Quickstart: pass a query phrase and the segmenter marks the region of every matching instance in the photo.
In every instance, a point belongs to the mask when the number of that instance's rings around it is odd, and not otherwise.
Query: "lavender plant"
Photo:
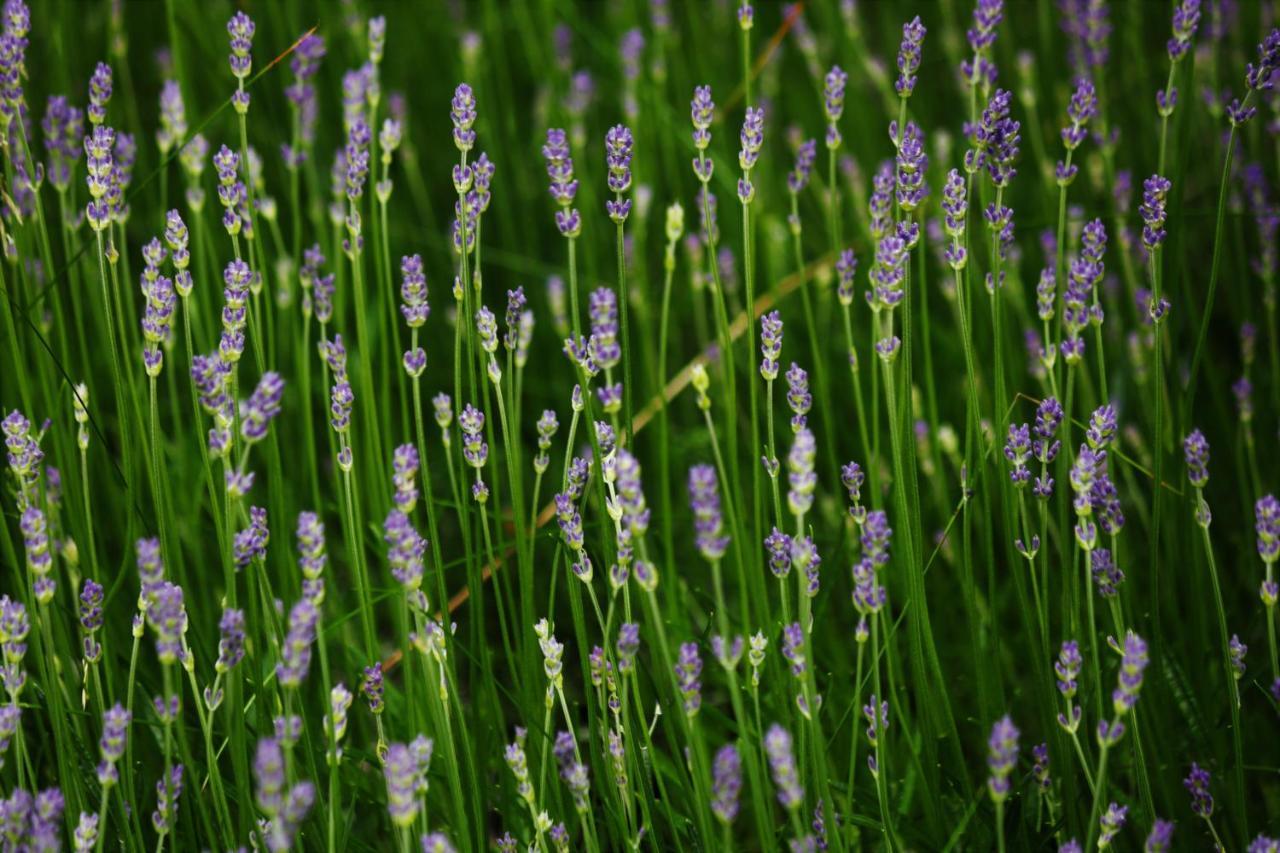
[[[1178,0],[1163,11],[1102,0],[889,4],[508,4],[501,9],[298,3],[38,5],[6,0],[0,8],[0,430],[0,846],[7,850],[305,849],[574,850],[1277,849],[1280,551],[1280,378],[1275,237],[1280,224],[1280,36],[1266,0]]]

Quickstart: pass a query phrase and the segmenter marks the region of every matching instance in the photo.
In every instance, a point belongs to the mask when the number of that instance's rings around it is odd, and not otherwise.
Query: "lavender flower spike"
[[[623,224],[631,211],[632,201],[622,196],[631,188],[632,179],[631,168],[633,140],[632,131],[623,125],[615,125],[606,133],[606,162],[608,169],[608,186],[616,198],[606,201],[606,209],[612,221],[619,225]]]
[[[996,723],[992,730],[988,746],[988,764],[991,774],[988,780],[988,788],[993,801],[1000,804],[1008,797],[1010,789],[1010,776],[1017,765],[1019,732],[1007,715]]]
[[[1188,776],[1183,780],[1183,784],[1191,797],[1191,807],[1194,814],[1206,820],[1211,819],[1214,808],[1214,801],[1209,788],[1211,778],[1209,772],[1193,762]]]
[[[736,746],[730,744],[723,747],[715,756],[713,770],[711,809],[717,818],[726,825],[730,825],[739,813],[739,798],[742,785],[742,768],[740,755]]]
[[[895,83],[895,90],[901,98],[909,98],[913,92],[917,79],[915,75],[919,67],[923,42],[926,30],[918,15],[911,21],[903,25],[903,35],[897,59],[899,75]]]
[[[785,809],[793,810],[803,805],[804,795],[795,761],[790,733],[780,725],[775,723],[770,728],[764,737],[764,748],[777,792],[778,799]]]
[[[694,518],[695,534],[698,550],[706,560],[715,561],[723,557],[730,540],[724,533],[717,479],[715,468],[709,465],[695,465],[689,469],[688,486]]]

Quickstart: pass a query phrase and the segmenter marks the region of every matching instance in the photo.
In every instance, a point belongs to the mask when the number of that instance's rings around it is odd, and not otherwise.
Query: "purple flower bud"
[[[1149,662],[1146,643],[1136,634],[1130,630],[1124,639],[1122,651],[1122,658],[1117,687],[1112,694],[1114,709],[1118,718],[1136,706],[1143,681],[1143,673]]]
[[[1273,28],[1258,46],[1258,64],[1248,63],[1246,71],[1246,86],[1256,91],[1261,91],[1269,89],[1274,85],[1273,77],[1275,72],[1280,66],[1280,29]]]
[[[781,580],[787,577],[791,570],[791,558],[792,542],[791,538],[774,527],[771,533],[765,538],[764,544],[769,557],[769,566],[773,574]]]
[[[692,717],[697,714],[701,706],[701,682],[700,677],[702,666],[697,644],[693,642],[681,644],[678,660],[674,667],[677,686],[682,698],[683,708],[687,716]]]
[[[622,199],[621,195],[630,189],[632,180],[631,167],[633,140],[631,131],[623,125],[615,125],[606,133],[606,161],[608,169],[608,188],[618,197],[607,203],[611,219],[620,224],[625,221],[630,210],[630,201]]]
[[[1243,677],[1246,671],[1246,667],[1245,658],[1248,651],[1248,646],[1241,642],[1237,635],[1233,634],[1229,642],[1229,660],[1233,677],[1237,680]]]
[[[388,546],[388,559],[393,577],[407,591],[416,589],[420,586],[423,574],[423,558],[427,545],[426,540],[414,529],[404,510],[393,508],[388,514],[384,522],[384,539]]]
[[[620,626],[617,644],[618,668],[621,673],[627,673],[633,670],[635,662],[635,657],[639,649],[640,644],[639,625],[635,623],[624,623]]]
[[[238,79],[242,81],[250,75],[252,64],[252,59],[250,55],[255,28],[253,21],[242,11],[237,11],[228,22],[227,29],[230,39],[231,54],[230,59],[230,65],[233,75]]]
[[[1014,485],[1021,488],[1027,483],[1031,475],[1027,467],[1027,463],[1030,457],[1032,448],[1029,425],[1025,424],[1019,425],[1010,424],[1004,452],[1007,460],[1011,463],[1010,478]]]
[[[987,761],[990,772],[988,780],[988,790],[994,802],[1001,803],[1008,797],[1010,789],[1010,776],[1016,767],[1019,750],[1018,740],[1020,733],[1007,714],[994,725],[988,743],[988,757]]]
[[[112,94],[112,70],[106,63],[98,62],[89,82],[89,105],[86,111],[92,125],[96,127],[104,123],[106,116],[106,108]]]
[[[383,674],[381,664],[375,663],[363,669],[363,676],[360,689],[368,704],[372,713],[379,716],[384,710],[384,697]]]
[[[1257,501],[1255,505],[1255,526],[1258,553],[1268,567],[1280,558],[1280,503],[1273,495],[1268,494]]]
[[[695,465],[689,469],[688,486],[693,514],[697,547],[704,558],[715,562],[723,557],[730,539],[724,534],[716,470],[711,465]]]
[[[786,374],[786,379],[788,387],[787,402],[793,413],[791,421],[792,429],[797,432],[804,428],[807,420],[806,416],[812,404],[812,397],[810,393],[807,373],[797,364],[793,362]]]
[[[896,196],[900,207],[907,212],[913,211],[923,200],[927,192],[924,180],[928,164],[928,158],[925,152],[923,133],[915,122],[908,122],[903,131],[896,158]],[[893,139],[898,139],[898,130],[896,120],[890,124],[890,134]]]
[[[1166,208],[1166,196],[1172,186],[1171,181],[1158,175],[1153,175],[1144,182],[1143,200],[1139,210],[1145,224],[1142,235],[1143,244],[1150,250],[1158,249],[1166,236],[1164,228],[1167,213]]]
[[[288,629],[281,647],[281,660],[276,669],[276,676],[281,685],[290,688],[297,688],[308,673],[319,617],[319,611],[311,601],[305,598],[296,603],[290,611],[288,621]]]
[[[731,744],[720,749],[714,758],[711,808],[716,817],[726,825],[730,825],[739,813],[739,800],[742,784],[742,771],[741,760],[737,747]]]
[[[1062,643],[1058,658],[1054,665],[1054,669],[1057,676],[1057,686],[1060,693],[1067,700],[1072,699],[1076,694],[1078,684],[1077,680],[1082,666],[1082,660],[1076,640],[1069,640]]]
[[[419,802],[415,794],[415,781],[417,766],[408,746],[401,743],[393,743],[388,748],[383,768],[386,785],[388,809],[394,825],[398,827],[408,827],[412,825],[419,811]]]
[[[153,828],[161,836],[175,829],[178,815],[179,800],[183,789],[183,765],[177,764],[172,767],[168,779],[162,778],[156,783],[157,805],[151,816]]]
[[[457,86],[451,102],[451,120],[453,124],[453,139],[458,150],[464,153],[468,151],[474,146],[476,139],[476,133],[472,128],[476,118],[476,101],[470,86],[464,82]]]
[[[244,646],[245,638],[245,620],[243,611],[231,608],[224,608],[219,625],[220,636],[218,657],[215,667],[218,672],[225,672],[231,670],[243,659],[245,652]]]
[[[710,145],[710,128],[714,115],[715,105],[713,101],[710,86],[697,86],[691,105],[692,122],[694,127],[693,138],[695,147],[700,153],[699,160],[703,159],[700,154]],[[695,160],[695,171],[704,184],[710,179],[709,169],[704,177],[699,171]]]
[[[911,97],[917,79],[915,75],[919,67],[921,51],[926,31],[918,16],[911,21],[903,25],[903,35],[897,59],[899,75],[895,84],[895,90],[901,98]]]
[[[775,723],[769,729],[764,738],[764,747],[779,801],[785,809],[792,810],[800,807],[803,803],[804,795],[795,761],[792,745],[792,738],[789,732],[780,725]]]
[[[1171,821],[1167,821],[1156,818],[1150,832],[1145,841],[1143,849],[1144,853],[1169,853],[1175,824]]]
[[[788,190],[793,194],[798,194],[808,185],[816,158],[816,141],[809,139],[800,144],[797,150],[794,169],[787,174]],[[792,227],[798,227],[797,221]]]
[[[1123,827],[1128,813],[1128,807],[1111,802],[1106,810],[1100,817],[1100,832],[1098,840],[1099,850],[1108,847]]]
[[[1209,789],[1210,781],[1210,773],[1193,762],[1188,776],[1183,780],[1183,784],[1191,797],[1191,807],[1194,814],[1207,820],[1212,817],[1214,805],[1214,801]]]

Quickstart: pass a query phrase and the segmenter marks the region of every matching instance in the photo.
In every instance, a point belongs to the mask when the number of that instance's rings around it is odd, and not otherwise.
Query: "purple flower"
[[[1174,829],[1174,823],[1156,818],[1150,832],[1145,841],[1143,849],[1144,853],[1168,853]]]
[[[1108,847],[1123,827],[1128,813],[1128,807],[1111,802],[1100,818],[1100,834],[1098,840],[1098,846],[1100,850]]]
[[[388,748],[383,767],[387,793],[388,810],[395,826],[404,828],[412,825],[419,811],[419,803],[415,793],[415,783],[417,766],[409,747],[401,743],[393,743]]]
[[[280,413],[284,381],[277,372],[269,371],[262,375],[257,386],[249,398],[241,404],[241,435],[250,445],[265,438],[270,421]]]
[[[633,139],[631,131],[623,125],[615,125],[606,133],[606,161],[608,169],[608,187],[615,195],[615,199],[606,202],[606,207],[611,219],[616,223],[620,224],[626,220],[631,208],[631,200],[621,198],[622,194],[628,191],[632,183],[631,166]]]
[[[483,467],[487,459],[488,447],[481,437],[485,419],[483,412],[468,403],[457,419],[463,436],[463,455],[467,463],[474,468],[479,469]]]
[[[1231,389],[1236,401],[1237,412],[1242,423],[1248,423],[1252,420],[1254,411],[1252,396],[1253,386],[1247,376],[1243,376],[1231,385]]]
[[[837,296],[842,305],[851,305],[854,297],[855,278],[857,270],[857,259],[853,249],[845,249],[839,255],[836,262],[837,282]]]
[[[1110,550],[1102,547],[1089,552],[1090,569],[1099,594],[1104,598],[1114,598],[1118,593],[1118,588],[1125,578],[1122,571],[1115,563]]]
[[[1190,48],[1191,42],[1199,25],[1201,13],[1201,0],[1180,0],[1174,9],[1172,20],[1172,36],[1167,43],[1168,54],[1171,62],[1176,62],[1182,58]]]
[[[1210,781],[1210,773],[1193,762],[1188,776],[1183,780],[1183,784],[1191,797],[1191,807],[1194,814],[1207,820],[1211,818],[1214,806],[1214,801],[1209,789]]]
[[[1273,28],[1258,46],[1258,64],[1249,63],[1246,70],[1246,85],[1250,90],[1261,91],[1272,88],[1274,84],[1273,76],[1275,71],[1280,67],[1280,29]]]
[[[1183,444],[1188,477],[1192,485],[1199,489],[1204,487],[1207,483],[1208,478],[1209,446],[1207,441],[1199,429],[1194,429],[1185,439]]]
[[[226,607],[223,611],[219,624],[220,639],[218,657],[215,664],[215,670],[220,673],[230,671],[243,659],[245,652],[245,619],[243,610]]]
[[[1007,714],[994,725],[988,743],[988,757],[987,761],[990,772],[988,780],[988,788],[993,801],[1000,804],[1008,797],[1010,789],[1009,778],[1016,766],[1019,749],[1018,741],[1020,733]]]
[[[1030,428],[1028,424],[1016,425],[1010,423],[1008,436],[1004,450],[1005,457],[1012,465],[1009,475],[1014,485],[1020,488],[1025,486],[1031,475],[1027,467],[1027,462],[1030,458],[1032,446],[1030,435]]]
[[[693,514],[698,549],[705,559],[715,561],[722,558],[730,540],[724,535],[716,471],[711,465],[695,465],[689,469],[688,486]]]
[[[152,813],[151,818],[153,827],[158,834],[163,835],[174,829],[177,820],[179,800],[183,789],[183,765],[177,764],[172,767],[168,779],[162,778],[156,783],[157,801],[156,809]]]
[[[269,817],[275,816],[283,806],[285,781],[285,772],[283,751],[280,741],[273,738],[262,738],[258,743],[252,768],[256,784],[255,801],[259,809]]]
[[[769,729],[764,738],[764,747],[779,801],[788,811],[798,808],[803,804],[804,795],[795,761],[792,745],[792,738],[788,731],[775,722]]]
[[[754,166],[758,158],[763,141],[763,132],[764,112],[762,108],[747,107],[743,125],[740,134],[740,140],[741,146],[739,158],[740,166],[744,172],[749,172]]]
[[[792,171],[788,173],[787,180],[789,191],[793,194],[797,194],[804,190],[808,185],[816,158],[816,142],[812,138],[801,143],[797,149],[795,165]],[[798,227],[799,222],[792,222],[792,227]]]
[[[156,653],[161,662],[165,664],[171,664],[185,656],[185,635],[188,624],[182,588],[169,582],[162,582],[147,594],[146,617],[147,621],[156,632]]]
[[[908,121],[903,131],[896,158],[896,196],[900,207],[907,212],[913,211],[921,202],[927,193],[924,180],[929,161],[925,152],[923,133],[916,123]],[[889,130],[891,138],[898,139],[897,121],[893,121]]]
[[[874,264],[870,273],[872,288],[867,294],[868,301],[873,309],[894,309],[904,298],[903,282],[906,272],[906,264],[908,249],[905,241],[896,233],[889,233],[877,243]]]
[[[52,185],[62,192],[69,188],[71,181],[71,172],[82,150],[84,135],[84,115],[82,111],[71,105],[65,96],[49,96],[44,118],[41,124],[45,148],[49,156],[46,172]]]
[[[681,644],[678,660],[674,667],[677,686],[682,698],[683,707],[687,716],[692,717],[697,714],[701,706],[701,684],[700,677],[702,666],[697,644],[693,642]]]
[[[1142,685],[1144,671],[1149,662],[1146,643],[1130,629],[1124,640],[1122,650],[1122,658],[1117,687],[1112,694],[1113,705],[1117,717],[1122,716],[1136,705]]]
[[[360,691],[365,698],[372,713],[378,715],[382,713],[385,707],[384,696],[383,671],[380,663],[375,663],[363,669],[363,674]]]
[[[977,54],[989,52],[997,36],[996,30],[1003,17],[1003,0],[976,0],[973,16],[973,26],[966,30],[966,36],[972,50]],[[965,73],[966,79],[972,79],[970,73]]]
[[[281,647],[281,661],[276,668],[276,677],[283,687],[297,688],[308,673],[319,617],[319,611],[309,599],[303,598],[294,605],[289,613],[288,630]]]
[[[699,153],[699,157],[695,162],[694,170],[703,184],[710,180],[711,173],[709,164],[705,168],[705,175],[698,164],[704,160],[702,154],[709,145],[711,136],[710,128],[714,115],[715,104],[712,100],[711,86],[697,86],[691,104],[691,115],[694,128],[693,137],[694,144]]]
[[[96,128],[104,123],[106,116],[106,108],[112,94],[112,71],[108,63],[98,62],[89,82],[89,103],[86,112],[91,124]]]
[[[1076,694],[1078,684],[1077,680],[1082,666],[1082,661],[1078,644],[1074,639],[1062,642],[1058,658],[1054,665],[1054,669],[1057,676],[1057,686],[1060,693],[1067,700],[1072,699]]]
[[[20,528],[23,537],[27,566],[34,576],[37,596],[41,603],[47,603],[52,597],[54,580],[48,576],[52,568],[52,557],[48,535],[46,515],[34,505],[26,508],[21,517]]]
[[[972,173],[985,166],[994,184],[998,187],[1006,186],[1016,173],[1013,163],[1019,153],[1020,135],[1020,124],[1009,116],[1011,94],[1006,90],[996,90],[983,112],[980,121],[973,129],[972,140],[974,147],[965,153],[965,169]]]
[[[1072,151],[1082,143],[1086,135],[1086,124],[1097,114],[1098,102],[1095,87],[1089,79],[1081,77],[1077,82],[1076,88],[1069,102],[1068,109],[1069,125],[1061,130],[1061,138],[1068,151]],[[1068,180],[1076,174],[1074,165]]]
[[[1159,248],[1166,236],[1164,228],[1167,213],[1166,206],[1166,197],[1172,186],[1171,181],[1158,175],[1153,175],[1144,182],[1143,200],[1139,210],[1144,222],[1142,241],[1148,250],[1154,250]]]
[[[788,508],[794,516],[804,516],[812,506],[817,482],[817,476],[814,470],[816,454],[816,443],[813,435],[808,428],[802,425],[796,434],[787,460],[789,487],[787,495]]]
[[[880,736],[889,728],[889,706],[887,700],[880,701],[875,693],[870,695],[868,703],[862,707],[863,717],[867,722],[866,737],[873,748],[877,746]],[[873,773],[877,772],[872,756],[872,769]]]
[[[1249,647],[1240,641],[1238,635],[1233,634],[1229,642],[1229,660],[1233,676],[1237,681],[1244,676],[1246,669],[1245,658]]]
[[[792,362],[786,374],[786,379],[788,387],[787,398],[788,405],[793,413],[791,424],[793,431],[797,432],[805,428],[807,420],[807,414],[812,405],[812,396],[810,392],[807,373],[797,363]]]
[[[901,98],[910,98],[917,80],[916,75],[920,62],[922,45],[926,33],[926,29],[918,16],[911,21],[903,25],[903,35],[897,59],[899,74],[895,84],[895,90]]]
[[[110,210],[108,204],[108,197],[113,188],[115,171],[113,150],[115,142],[115,130],[100,124],[96,124],[91,134],[83,139],[86,156],[86,181],[91,199],[86,207],[86,216],[92,228],[99,232],[105,230],[110,220]]]
[[[620,672],[627,673],[633,670],[635,663],[635,658],[640,646],[639,624],[627,622],[620,626],[617,644],[617,650],[618,668]]]
[[[422,853],[458,853],[456,848],[444,833],[436,831],[424,835],[421,840]],[[567,835],[563,824],[559,824],[549,832],[553,840],[557,835],[557,828],[560,835]]]
[[[783,627],[782,648],[782,654],[784,658],[790,665],[792,675],[799,678],[806,672],[805,639],[804,631],[798,622],[793,622]]]
[[[1032,749],[1034,760],[1033,775],[1042,794],[1047,794],[1051,788],[1048,747],[1047,743],[1039,743]]]
[[[780,357],[783,337],[783,323],[779,311],[775,310],[764,314],[761,318],[761,353],[762,359],[760,367],[761,376],[767,381],[772,381],[777,378],[778,368],[778,358]]]
[[[101,655],[101,647],[92,637],[103,625],[103,606],[104,593],[103,586],[92,579],[86,579],[83,584],[79,598],[78,612],[81,628],[87,635],[84,640],[85,656],[87,660],[95,660]]]
[[[568,141],[564,129],[548,129],[542,152],[547,165],[547,172],[550,179],[550,191],[553,198],[562,209],[557,214],[557,224],[562,234],[568,237],[575,237],[581,224],[576,211],[571,209],[578,187],[578,182],[574,177],[573,161],[570,154]]]
[[[233,74],[238,80],[242,81],[250,75],[252,65],[251,50],[255,27],[253,21],[242,11],[237,11],[228,22],[227,29],[230,39],[230,66]]]
[[[102,731],[99,746],[102,759],[97,769],[98,780],[104,787],[118,782],[118,772],[115,766],[123,756],[131,717],[130,712],[117,702],[114,706],[104,712]]]
[[[413,527],[405,511],[394,507],[388,514],[384,522],[384,539],[388,547],[388,559],[393,577],[407,592],[416,589],[420,586],[423,574],[423,557],[428,543]]]
[[[774,575],[781,580],[789,575],[791,568],[791,554],[792,542],[791,537],[783,533],[774,527],[769,535],[765,538],[764,543],[769,559],[769,567]]]
[[[1257,501],[1255,505],[1255,530],[1257,538],[1257,548],[1260,556],[1268,568],[1268,575],[1270,575],[1270,566],[1280,558],[1280,503],[1273,495],[1268,494]]]
[[[720,749],[714,758],[713,771],[711,809],[718,819],[727,825],[732,823],[739,811],[739,800],[742,784],[742,771],[741,760],[737,747],[730,744]]]
[[[471,88],[468,84],[462,83],[457,86],[451,102],[451,108],[450,113],[453,126],[453,137],[455,145],[464,154],[474,146],[476,139],[476,133],[472,128],[476,119],[476,101]]]

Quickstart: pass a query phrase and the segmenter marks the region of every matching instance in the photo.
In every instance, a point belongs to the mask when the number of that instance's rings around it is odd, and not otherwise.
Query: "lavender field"
[[[1277,0],[927,0],[915,1],[570,0],[4,0],[0,24],[0,422],[7,455],[0,496],[0,851],[337,850],[406,851],[1280,851],[1280,500],[1280,32]]]

